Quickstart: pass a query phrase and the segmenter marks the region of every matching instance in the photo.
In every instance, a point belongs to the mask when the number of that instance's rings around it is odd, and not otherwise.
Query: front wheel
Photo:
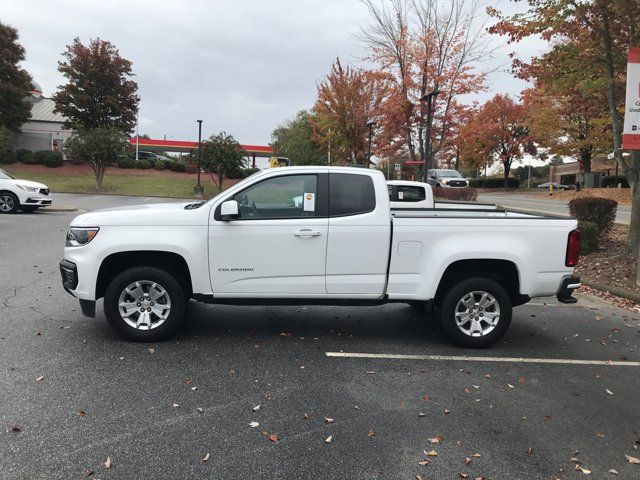
[[[0,195],[0,213],[9,213],[7,214],[15,213],[20,207],[20,203],[18,197],[14,194],[10,192],[2,192]]]
[[[444,332],[451,341],[457,345],[470,348],[485,348],[497,342],[506,332],[510,324],[512,316],[512,303],[508,294],[504,287],[492,279],[481,277],[475,277],[466,279],[455,285],[445,294],[441,304],[441,321]]]
[[[147,342],[163,340],[171,336],[179,327],[184,317],[186,301],[184,291],[174,276],[163,270],[153,267],[133,267],[117,275],[110,283],[105,293],[104,302],[105,315],[110,326],[119,334],[129,340]]]

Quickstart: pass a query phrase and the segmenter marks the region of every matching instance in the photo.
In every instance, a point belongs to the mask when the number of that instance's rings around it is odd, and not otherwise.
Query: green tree
[[[275,129],[271,135],[272,141],[272,145],[275,151],[275,155],[287,157],[291,159],[292,165],[327,165],[327,153],[313,138],[314,134],[309,111],[303,110],[296,115],[295,119],[286,122]]]
[[[224,181],[231,173],[240,169],[243,167],[243,157],[245,153],[242,149],[238,141],[231,135],[221,131],[218,135],[212,135],[209,139],[202,142],[201,159],[201,167],[210,174],[213,181],[221,192]]]
[[[116,47],[109,42],[99,39],[92,39],[88,46],[83,45],[77,37],[63,54],[64,60],[58,63],[58,70],[67,78],[67,84],[59,87],[53,98],[56,103],[55,110],[67,117],[66,128],[90,130],[105,127],[113,127],[125,133],[131,132],[136,122],[139,99],[137,92],[137,84],[132,79],[132,62],[121,57]]]
[[[25,70],[19,67],[19,62],[25,59],[25,50],[18,42],[17,30],[0,22],[0,125],[5,127],[12,131],[17,132],[23,123],[30,118],[30,105],[27,100],[33,87],[31,77]]]
[[[99,127],[91,130],[78,130],[72,137],[66,141],[64,146],[67,157],[72,161],[80,163],[89,163],[94,172],[96,179],[97,188],[102,189],[104,176],[107,168],[111,165],[116,164],[118,160],[126,156],[129,146],[128,138],[122,131],[114,127]]]

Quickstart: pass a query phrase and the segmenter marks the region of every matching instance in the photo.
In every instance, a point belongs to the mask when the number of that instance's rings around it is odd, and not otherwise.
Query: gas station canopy
[[[159,152],[177,152],[188,153],[198,148],[198,142],[190,141],[138,138],[138,146],[140,150]],[[240,145],[249,157],[261,157],[268,158],[273,156],[273,147],[269,146],[249,145]],[[131,146],[135,148],[136,142],[136,137],[131,137],[130,142]]]

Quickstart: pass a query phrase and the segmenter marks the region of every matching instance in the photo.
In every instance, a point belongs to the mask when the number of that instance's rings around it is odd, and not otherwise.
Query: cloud
[[[195,139],[197,135],[196,119],[203,119],[203,134],[207,136],[222,130],[232,134],[243,144],[264,144],[269,143],[271,131],[286,119],[293,118],[298,110],[311,107],[315,98],[316,86],[337,56],[356,65],[366,54],[355,35],[368,23],[366,8],[356,0],[280,0],[192,1],[113,0],[106,2],[89,2],[82,0],[35,0],[28,2],[9,2],[3,6],[2,21],[18,28],[21,41],[27,51],[25,67],[42,86],[46,95],[51,95],[64,80],[57,71],[57,63],[66,46],[77,36],[84,42],[97,37],[114,42],[124,57],[132,60],[141,98],[141,132],[158,138],[164,135],[179,139]],[[512,93],[518,93],[523,85],[505,73],[496,84]]]

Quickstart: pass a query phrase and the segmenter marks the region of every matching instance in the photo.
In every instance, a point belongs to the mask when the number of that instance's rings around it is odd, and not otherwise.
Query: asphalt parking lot
[[[172,340],[151,345],[124,342],[109,329],[98,304],[98,319],[83,318],[76,300],[63,291],[58,272],[67,225],[76,213],[43,212],[0,216],[0,479],[278,478],[365,479],[509,479],[640,478],[640,465],[630,463],[624,456],[640,457],[640,315],[585,297],[575,306],[558,305],[550,298],[516,308],[511,330],[499,344],[488,350],[468,351],[451,346],[433,322],[404,304],[375,307],[278,307],[189,305],[187,326]],[[138,198],[57,195],[56,201],[86,209],[155,201]],[[540,363],[528,363],[520,359],[540,359]]]

